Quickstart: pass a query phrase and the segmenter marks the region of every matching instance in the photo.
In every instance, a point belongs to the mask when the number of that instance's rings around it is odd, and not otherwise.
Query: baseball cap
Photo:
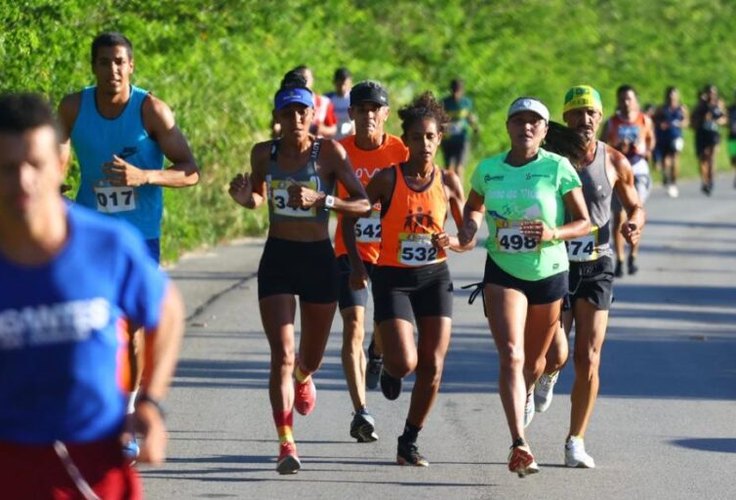
[[[601,98],[599,92],[591,86],[585,85],[580,85],[570,88],[566,93],[564,99],[563,113],[574,109],[585,108],[589,107],[597,110],[601,112],[603,111]]]
[[[521,97],[514,100],[508,110],[507,119],[518,113],[526,111],[531,111],[537,114],[547,122],[549,122],[550,114],[548,108],[538,99],[531,97]]]
[[[279,110],[291,104],[297,103],[302,104],[308,107],[314,107],[314,100],[312,92],[308,89],[300,87],[296,87],[292,88],[280,89],[276,94],[274,100],[274,109]]]
[[[385,88],[378,82],[369,80],[360,82],[353,86],[350,92],[350,105],[353,106],[362,102],[372,102],[384,106],[388,106],[389,104],[388,94]]]

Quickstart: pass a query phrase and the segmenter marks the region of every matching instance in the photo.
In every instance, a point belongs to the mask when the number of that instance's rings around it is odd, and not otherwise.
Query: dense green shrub
[[[395,110],[425,88],[443,94],[451,77],[462,75],[475,102],[483,130],[473,152],[475,159],[505,148],[504,113],[511,99],[522,94],[539,96],[548,103],[554,116],[560,117],[562,92],[572,84],[589,83],[601,89],[607,113],[613,109],[615,87],[624,82],[637,86],[643,102],[660,102],[666,85],[678,85],[687,104],[693,105],[698,87],[714,81],[730,99],[736,76],[736,46],[729,43],[736,3],[728,0],[526,0],[504,1],[428,0],[420,2],[377,0],[269,1],[239,0],[0,0],[0,90],[41,90],[56,103],[65,94],[92,82],[89,60],[89,43],[98,32],[112,29],[124,32],[134,42],[136,58],[135,83],[153,91],[173,107],[203,169],[202,183],[193,189],[167,190],[163,247],[166,260],[184,250],[245,234],[257,234],[265,230],[265,214],[236,209],[226,195],[227,180],[237,171],[247,169],[250,146],[268,135],[271,97],[284,71],[302,62],[314,67],[318,90],[329,90],[332,71],[339,65],[349,66],[357,78],[381,79],[390,89]],[[694,157],[690,140],[684,158],[685,172],[694,172]],[[390,128],[399,131],[395,113]]]

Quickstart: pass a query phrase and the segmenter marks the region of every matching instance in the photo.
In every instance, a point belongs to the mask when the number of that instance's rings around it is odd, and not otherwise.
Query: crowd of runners
[[[405,376],[416,375],[395,461],[401,465],[428,466],[430,461],[419,451],[418,437],[437,398],[452,330],[453,283],[446,259],[473,248],[484,219],[488,229],[484,272],[480,284],[488,326],[499,356],[499,393],[511,439],[508,469],[522,477],[540,470],[524,433],[534,416],[550,407],[558,375],[568,358],[570,333],[574,324],[574,377],[569,428],[564,441],[564,464],[569,467],[596,467],[583,442],[598,392],[600,358],[613,296],[613,277],[637,272],[637,251],[645,220],[643,205],[651,189],[650,160],[660,166],[669,196],[676,197],[683,127],[693,125],[705,194],[713,190],[713,166],[719,127],[730,120],[729,150],[736,166],[736,105],[726,109],[713,86],[707,86],[691,115],[680,102],[677,88],[667,88],[664,104],[650,117],[640,109],[635,88],[620,86],[613,116],[606,121],[600,93],[590,85],[576,85],[560,96],[563,124],[555,121],[540,99],[522,95],[509,104],[505,118],[510,149],[480,161],[471,173],[467,196],[462,177],[468,158],[469,140],[480,125],[461,80],[451,81],[451,95],[439,100],[426,91],[398,110],[401,137],[385,132],[391,101],[387,88],[373,79],[354,83],[347,67],[334,72],[335,91],[326,97],[314,93],[311,69],[301,65],[285,73],[273,98],[272,139],[253,145],[249,166],[231,180],[228,194],[245,209],[267,206],[270,227],[258,270],[258,298],[263,328],[270,350],[269,394],[279,446],[276,471],[293,474],[302,468],[294,436],[294,412],[308,416],[317,405],[318,372],[337,309],[342,319],[342,363],[354,417],[345,430],[360,444],[377,441],[381,425],[369,411],[366,390],[378,387],[389,401],[399,398]],[[141,484],[131,464],[137,460],[158,463],[165,459],[166,434],[161,405],[175,366],[183,329],[183,307],[177,290],[158,268],[163,189],[196,185],[200,168],[168,105],[131,82],[134,64],[132,43],[120,33],[102,33],[92,43],[91,62],[96,84],[63,98],[56,115],[39,95],[7,94],[0,99],[0,274],[18,286],[0,293],[0,407],[0,478],[14,497],[140,498]],[[73,150],[82,172],[75,204],[62,197],[60,188]],[[374,317],[365,318],[369,294],[373,301]],[[332,211],[338,216],[335,235],[328,224]],[[299,334],[294,330],[297,309],[302,320]],[[437,165],[437,152],[443,152],[446,169]]]

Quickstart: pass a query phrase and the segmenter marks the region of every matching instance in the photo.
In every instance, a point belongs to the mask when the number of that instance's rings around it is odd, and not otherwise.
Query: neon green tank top
[[[537,158],[528,164],[517,167],[505,162],[506,152],[483,160],[475,170],[471,182],[471,188],[483,197],[486,210],[485,217],[489,232],[486,248],[490,257],[506,272],[520,279],[531,281],[537,281],[567,270],[569,265],[564,241],[539,243],[521,234],[519,225],[522,220],[542,220],[551,229],[563,224],[565,211],[563,196],[571,190],[582,185],[574,168],[566,158],[540,148]]]

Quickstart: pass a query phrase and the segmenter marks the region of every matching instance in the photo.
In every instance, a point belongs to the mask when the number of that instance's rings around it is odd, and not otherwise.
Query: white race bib
[[[499,251],[507,253],[515,253],[534,252],[539,250],[539,240],[525,235],[521,231],[521,227],[517,225],[513,225],[509,227],[497,227],[496,236],[496,243]]]
[[[306,208],[294,208],[287,205],[289,199],[288,188],[290,182],[283,180],[272,180],[270,186],[269,193],[271,198],[273,213],[277,215],[291,217],[305,218],[314,217],[316,214],[316,207]],[[310,188],[316,190],[316,183],[309,182],[304,184]]]
[[[598,227],[593,226],[589,233],[578,238],[566,241],[569,262],[584,262],[596,260],[598,257],[597,246],[598,248]]]
[[[433,263],[438,260],[439,254],[439,250],[433,246],[430,234],[424,234],[400,233],[399,238],[400,245],[398,259],[401,264],[409,266],[421,266]]]
[[[94,189],[97,205],[97,211],[105,213],[115,213],[131,211],[136,209],[135,191],[133,187],[127,186],[95,186]]]
[[[371,213],[370,217],[358,218],[355,225],[356,242],[366,243],[380,242],[381,238],[381,225],[380,212],[374,209]]]

